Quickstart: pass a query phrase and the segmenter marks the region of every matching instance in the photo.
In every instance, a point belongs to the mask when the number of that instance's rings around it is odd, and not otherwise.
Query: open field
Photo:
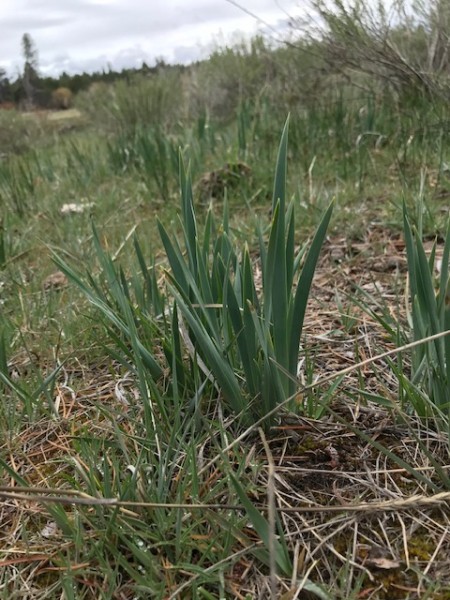
[[[215,83],[220,93],[207,93],[194,77],[171,73],[80,93],[72,127],[59,120],[29,120],[11,110],[0,117],[0,598],[191,599],[253,598],[408,599],[450,599],[450,442],[450,342],[448,337],[411,349],[410,342],[450,329],[448,273],[450,184],[450,107],[420,96],[407,102],[378,89],[361,91],[337,77],[307,104],[288,92],[271,95],[263,85],[244,88],[255,57],[229,53],[211,59],[214,72],[238,77],[241,87]],[[308,268],[313,276],[304,322],[299,315],[308,290]],[[435,321],[422,303],[437,307]],[[232,103],[234,89],[242,92]]]

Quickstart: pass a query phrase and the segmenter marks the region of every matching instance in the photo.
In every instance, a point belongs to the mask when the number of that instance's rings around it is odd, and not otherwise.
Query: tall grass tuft
[[[35,191],[36,185],[36,175],[31,161],[26,158],[19,158],[15,160],[10,160],[0,164],[0,199],[15,213],[20,217],[24,217],[31,206]]]
[[[154,182],[162,199],[166,201],[170,198],[170,184],[178,170],[178,144],[166,136],[159,127],[138,127],[135,131],[123,133],[108,143],[108,154],[111,167],[117,172],[124,172],[135,169],[147,183]]]
[[[435,284],[436,260],[436,241],[433,246],[429,257],[427,258],[422,241],[421,223],[417,229],[412,226],[405,205],[403,209],[404,231],[407,254],[410,297],[410,310],[409,317],[414,341],[445,332],[450,330],[450,285],[449,270],[450,248],[450,219],[447,226],[440,273]],[[433,406],[445,414],[448,420],[450,413],[450,336],[448,335],[415,347],[412,354],[412,381],[428,398]]]
[[[94,238],[103,274],[103,285],[91,279],[87,283],[58,257],[56,262],[101,311],[110,324],[110,334],[125,362],[142,365],[141,376],[150,375],[153,380],[160,378],[164,369],[170,369],[177,392],[214,386],[218,388],[231,410],[251,421],[258,419],[295,393],[300,340],[311,283],[332,212],[331,206],[326,210],[308,249],[305,245],[296,253],[295,211],[293,201],[286,203],[288,125],[286,121],[279,149],[275,175],[271,219],[267,241],[262,226],[258,226],[258,258],[253,261],[248,245],[237,247],[230,232],[228,207],[225,201],[222,221],[217,225],[211,209],[201,230],[195,211],[190,176],[180,157],[181,211],[180,218],[182,235],[180,241],[159,222],[159,233],[167,256],[166,289],[162,293],[155,278],[153,262],[148,266],[137,241],[135,247],[139,269],[135,269],[129,280],[102,248],[94,230]],[[261,283],[256,271],[257,265],[261,272]]]

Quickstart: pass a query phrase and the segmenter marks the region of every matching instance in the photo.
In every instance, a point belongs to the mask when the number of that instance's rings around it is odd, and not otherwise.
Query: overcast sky
[[[222,43],[230,40],[233,32],[255,33],[265,26],[226,0],[0,0],[0,66],[5,68],[10,76],[16,74],[23,63],[21,55],[21,38],[25,32],[31,35],[38,50],[41,75],[54,75],[64,71],[71,73],[98,70],[110,64],[117,69],[140,66],[144,60],[151,66],[159,56],[170,62],[181,62],[186,63],[206,55],[214,42]],[[238,0],[239,4],[273,27],[281,28],[287,19],[286,13],[293,15],[298,14],[299,0]]]

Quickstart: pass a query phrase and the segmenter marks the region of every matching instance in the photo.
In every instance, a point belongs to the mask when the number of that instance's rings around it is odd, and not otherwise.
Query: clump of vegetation
[[[313,11],[318,18],[315,27],[311,28],[311,22],[303,23],[300,19],[293,21],[293,29],[303,32],[314,41],[320,39],[323,60],[330,71],[351,77],[352,83],[372,88],[374,84],[390,91],[402,102],[410,103],[421,98],[447,98],[449,89],[448,69],[450,59],[448,55],[450,10],[446,2],[439,0],[428,2],[420,0],[413,7],[403,0],[390,4],[381,1],[371,6],[355,1],[345,3],[340,0],[334,0],[330,3],[322,0],[312,0],[311,5]]]
[[[60,87],[52,92],[52,102],[54,107],[60,109],[66,109],[70,108],[73,102],[73,95],[72,91],[68,88],[64,87]]]
[[[152,332],[159,331],[158,337],[162,339],[167,362],[165,368],[170,370],[172,379],[178,379],[177,390],[184,397],[197,387],[203,389],[211,380],[216,384],[235,413],[252,422],[264,417],[278,405],[295,396],[299,346],[308,297],[315,268],[331,216],[331,206],[325,214],[306,254],[306,247],[295,253],[295,203],[286,204],[287,123],[279,150],[272,205],[273,215],[266,244],[262,228],[258,229],[260,266],[262,272],[261,293],[256,292],[256,281],[248,247],[236,248],[230,231],[227,203],[220,227],[216,225],[212,212],[208,212],[204,231],[200,233],[194,208],[191,181],[181,162],[181,187],[182,195],[181,218],[184,248],[172,241],[168,230],[160,223],[159,230],[171,271],[168,275],[167,290],[159,291],[155,277],[148,278],[154,259],[147,264],[137,241],[135,248],[144,279],[139,283],[136,267],[130,281],[114,267],[110,257],[103,253],[95,233],[96,245],[108,290],[99,294],[99,282],[90,287],[81,281],[80,276],[61,259],[57,258],[58,266],[79,285],[94,305],[99,307],[109,326],[114,326],[113,341],[119,336],[130,350],[122,358],[122,363],[138,361],[133,352],[139,350],[139,359],[148,369],[152,377],[158,379],[162,373],[154,349],[147,347]],[[196,378],[185,358],[189,356],[201,367]],[[171,315],[171,328],[161,317],[161,313]],[[178,327],[183,321],[185,334],[179,337]],[[305,253],[306,257],[299,276],[300,262]],[[143,289],[152,290],[150,295],[143,295]],[[140,318],[141,313],[147,315],[143,323]],[[145,330],[140,334],[140,322]]]
[[[423,231],[412,228],[408,214],[404,209],[404,228],[408,261],[409,284],[411,300],[410,318],[414,342],[434,335],[436,338],[426,344],[420,345],[413,350],[412,371],[412,383],[418,386],[425,395],[422,411],[419,405],[415,405],[416,410],[424,416],[434,412],[440,421],[440,413],[443,413],[443,428],[448,429],[450,411],[450,336],[438,338],[450,330],[450,281],[449,277],[450,255],[450,218],[445,232],[443,252],[438,272],[437,290],[434,282],[437,263],[436,255],[437,241],[433,246],[429,257],[427,257],[422,241]]]
[[[6,158],[12,154],[22,154],[35,147],[45,139],[45,133],[43,129],[42,123],[37,120],[23,118],[22,114],[14,110],[0,110],[0,160],[5,161]]]
[[[251,173],[251,168],[245,163],[241,161],[227,163],[224,167],[204,173],[198,180],[195,185],[196,191],[203,202],[206,203],[213,199],[222,200],[229,189],[241,187],[245,179],[250,177]]]

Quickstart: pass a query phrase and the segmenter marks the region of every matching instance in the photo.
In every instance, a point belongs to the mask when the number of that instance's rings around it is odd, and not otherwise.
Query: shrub
[[[137,128],[160,126],[163,130],[168,124],[173,125],[182,117],[183,102],[181,96],[181,74],[175,67],[156,75],[138,75],[131,77],[126,81],[118,81],[112,84],[98,83],[93,84],[87,91],[78,93],[76,106],[94,122],[106,130],[122,134],[133,134]]]
[[[450,55],[448,51],[450,39],[449,32],[450,12],[448,3],[441,0],[419,0],[412,5],[404,0],[400,0],[389,5],[382,0],[372,3],[353,0],[346,2],[339,0],[311,0],[311,7],[316,14],[315,27],[311,30],[311,21],[306,24],[293,20],[294,29],[305,34],[313,43],[320,40],[326,62],[331,72],[343,74],[349,83],[371,87],[375,84],[394,90],[402,101],[421,96],[447,98],[450,84],[448,73],[450,65]]]
[[[72,106],[73,98],[73,94],[71,90],[65,87],[60,87],[52,92],[52,104],[54,108],[61,109],[67,109]]]

